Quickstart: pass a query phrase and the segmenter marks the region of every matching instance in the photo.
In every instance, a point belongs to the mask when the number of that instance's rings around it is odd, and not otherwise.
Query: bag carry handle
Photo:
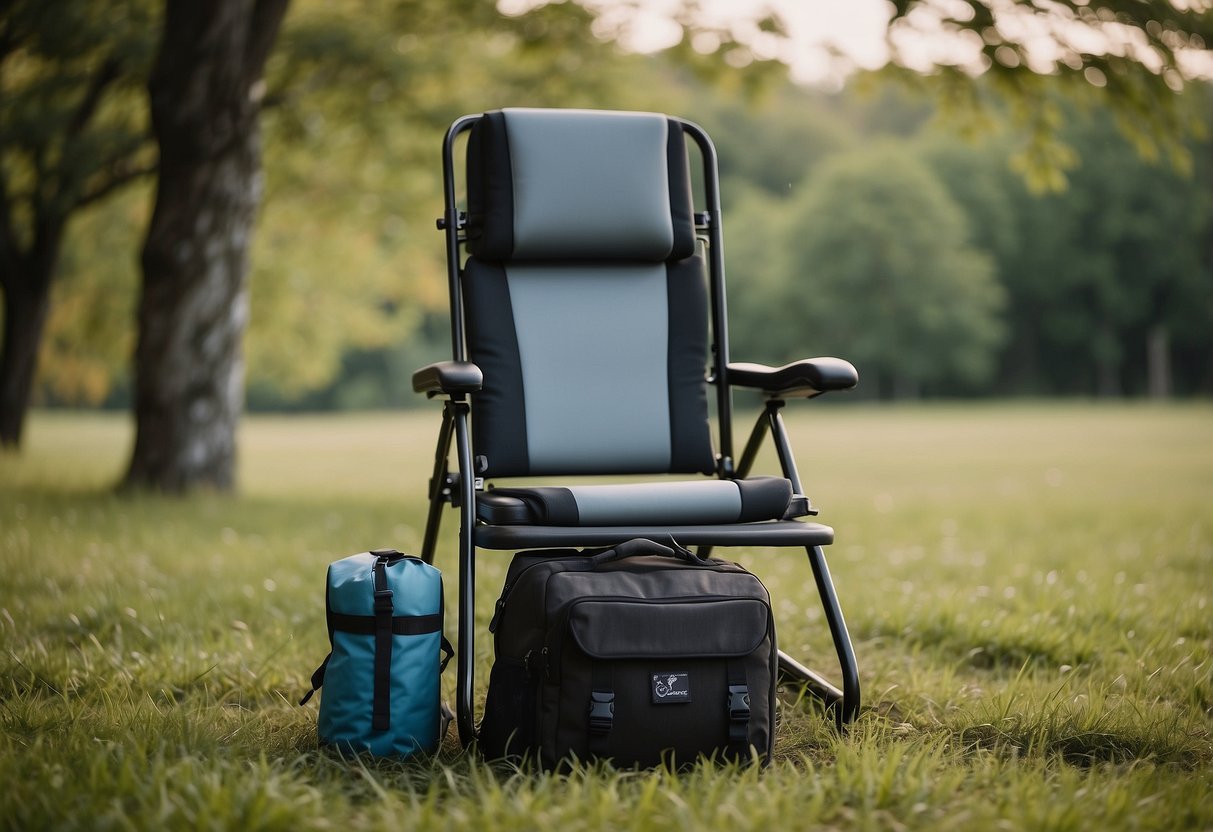
[[[645,538],[637,538],[625,542],[591,557],[590,562],[593,569],[603,564],[633,557],[654,555],[678,559],[694,565],[706,565],[705,561],[689,550],[682,547],[671,541],[672,546],[667,546]]]

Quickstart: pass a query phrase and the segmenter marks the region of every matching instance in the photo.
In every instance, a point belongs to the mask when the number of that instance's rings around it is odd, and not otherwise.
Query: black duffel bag
[[[512,562],[490,627],[495,639],[495,654],[479,741],[489,758],[529,758],[551,769],[570,759],[609,759],[618,767],[690,764],[700,755],[724,759],[770,759],[774,736],[777,648],[768,592],[758,578],[736,564],[716,559],[700,559],[689,551],[638,538],[605,551],[550,550],[518,553]]]

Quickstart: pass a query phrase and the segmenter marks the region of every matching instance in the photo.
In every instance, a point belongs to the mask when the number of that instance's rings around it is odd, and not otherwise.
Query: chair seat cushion
[[[793,496],[790,481],[779,477],[755,477],[750,479],[573,486],[546,486],[493,489],[477,498],[477,513],[480,520],[493,525],[612,526],[627,525],[719,525],[787,519]]]

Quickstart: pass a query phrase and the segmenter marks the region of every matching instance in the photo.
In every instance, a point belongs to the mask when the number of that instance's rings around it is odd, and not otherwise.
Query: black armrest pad
[[[483,383],[483,373],[477,365],[470,362],[443,361],[428,365],[415,371],[412,377],[413,392],[424,393],[428,396],[474,393],[482,389]]]
[[[829,357],[821,357],[797,361],[777,368],[764,365],[748,363],[730,363],[727,369],[729,383],[735,386],[758,389],[770,394],[811,397],[826,392],[851,389],[858,383],[858,374],[854,366],[845,360]]]

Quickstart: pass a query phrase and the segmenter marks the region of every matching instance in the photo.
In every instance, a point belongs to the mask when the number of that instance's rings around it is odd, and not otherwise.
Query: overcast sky
[[[704,14],[723,23],[727,21],[742,25],[765,8],[776,10],[788,26],[791,44],[787,44],[788,51],[780,55],[792,68],[793,77],[800,81],[812,83],[837,83],[848,62],[863,68],[875,69],[884,64],[888,54],[884,38],[891,11],[885,0],[702,0]],[[639,39],[651,39],[651,46],[668,45],[671,35],[677,37],[677,32],[664,25],[659,11],[671,4],[663,0],[646,0],[653,10],[636,29]],[[830,57],[832,51],[841,53],[845,59],[841,65]]]
[[[774,42],[766,41],[773,53],[759,55],[764,58],[779,57],[791,66],[793,77],[801,82],[839,86],[850,65],[866,68],[877,68],[885,63],[888,55],[883,36],[891,13],[890,5],[883,0],[700,0],[706,22],[744,27],[765,9],[776,9],[788,26],[791,42],[778,54],[774,54]],[[628,33],[620,39],[626,44],[643,52],[671,45],[682,32],[668,17],[669,11],[678,7],[680,0],[582,0],[601,14],[600,25],[604,32],[622,24]],[[499,8],[508,13],[519,13],[543,0],[499,0]],[[761,52],[765,41],[745,38]],[[841,62],[830,57],[831,49],[845,56]],[[709,42],[704,44],[705,52],[713,45]]]
[[[789,65],[794,80],[837,89],[853,69],[877,69],[889,59],[886,32],[893,5],[885,0],[699,0],[705,25],[730,26],[739,40],[749,44],[760,58],[779,58]],[[1082,52],[1129,54],[1155,71],[1162,70],[1157,55],[1147,46],[1143,33],[1111,25],[1099,31],[1074,21],[1071,15],[1016,14],[1012,3],[999,18],[999,28],[1025,46],[1024,61],[1037,72],[1050,72],[1058,61],[1068,62],[1058,40]],[[681,36],[681,30],[668,16],[681,5],[681,0],[578,0],[599,14],[595,27],[602,35],[618,36],[624,45],[644,52],[669,46]],[[950,37],[940,31],[937,13],[923,8],[915,26],[903,27],[895,38],[900,60],[906,66],[924,71],[939,63],[958,63],[979,72],[983,64],[981,37],[969,31]],[[1180,67],[1186,76],[1213,79],[1213,52],[1191,50],[1180,57]],[[766,9],[776,10],[789,29],[787,42],[757,33],[752,21]],[[545,0],[497,0],[501,11],[516,14]],[[701,32],[702,43],[691,42],[709,53],[718,45],[710,36]]]

